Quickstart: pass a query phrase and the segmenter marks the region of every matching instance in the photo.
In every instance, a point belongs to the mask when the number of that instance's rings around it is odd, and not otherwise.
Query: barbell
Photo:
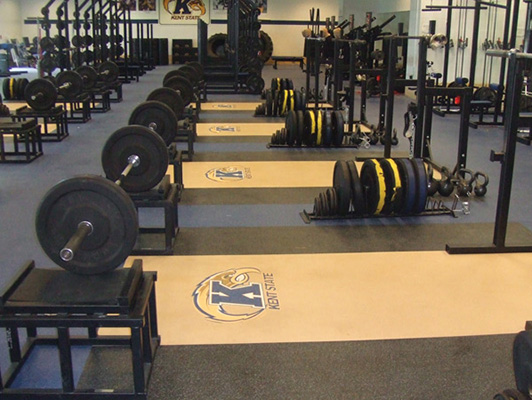
[[[122,264],[135,245],[138,233],[138,217],[134,203],[126,192],[141,192],[151,189],[161,181],[167,170],[169,159],[168,150],[164,142],[156,133],[145,127],[132,125],[124,127],[113,133],[106,142],[102,152],[102,163],[107,179],[99,176],[87,175],[75,177],[61,182],[55,186],[43,197],[36,216],[36,228],[39,241],[44,251],[56,264],[74,273],[89,275],[107,272]]]

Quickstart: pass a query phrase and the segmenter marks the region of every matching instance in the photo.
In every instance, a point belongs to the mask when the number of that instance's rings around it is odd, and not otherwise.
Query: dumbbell
[[[67,100],[74,99],[82,92],[83,86],[83,78],[77,72],[71,71],[64,71],[56,76],[57,86],[54,86],[51,80],[45,79],[36,79],[28,83],[24,92],[25,99],[30,106],[32,108],[38,111],[45,111],[51,109],[56,103],[58,94],[63,95]]]

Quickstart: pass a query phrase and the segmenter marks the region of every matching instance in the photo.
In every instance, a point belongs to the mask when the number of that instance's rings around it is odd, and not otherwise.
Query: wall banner
[[[198,19],[201,19],[208,23],[210,22],[210,7],[209,0],[159,0],[159,24],[196,24]]]

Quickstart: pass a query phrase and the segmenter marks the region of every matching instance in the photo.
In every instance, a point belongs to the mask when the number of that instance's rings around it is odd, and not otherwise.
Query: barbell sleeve
[[[93,225],[88,221],[83,221],[78,224],[78,228],[60,252],[60,257],[63,261],[67,262],[71,261],[74,257],[76,252],[79,248],[83,242],[83,240],[93,232]]]
[[[139,164],[140,166],[140,157],[137,155],[132,155],[128,157],[128,163],[127,165],[122,172],[119,178],[114,182],[118,185],[121,185],[122,181],[130,172],[133,168],[138,166]]]

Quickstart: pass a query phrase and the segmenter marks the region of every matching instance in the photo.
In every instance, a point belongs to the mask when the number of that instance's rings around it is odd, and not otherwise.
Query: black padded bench
[[[272,56],[271,58],[274,63],[273,69],[277,69],[277,63],[280,62],[299,62],[301,70],[304,66],[304,57],[290,56]]]

